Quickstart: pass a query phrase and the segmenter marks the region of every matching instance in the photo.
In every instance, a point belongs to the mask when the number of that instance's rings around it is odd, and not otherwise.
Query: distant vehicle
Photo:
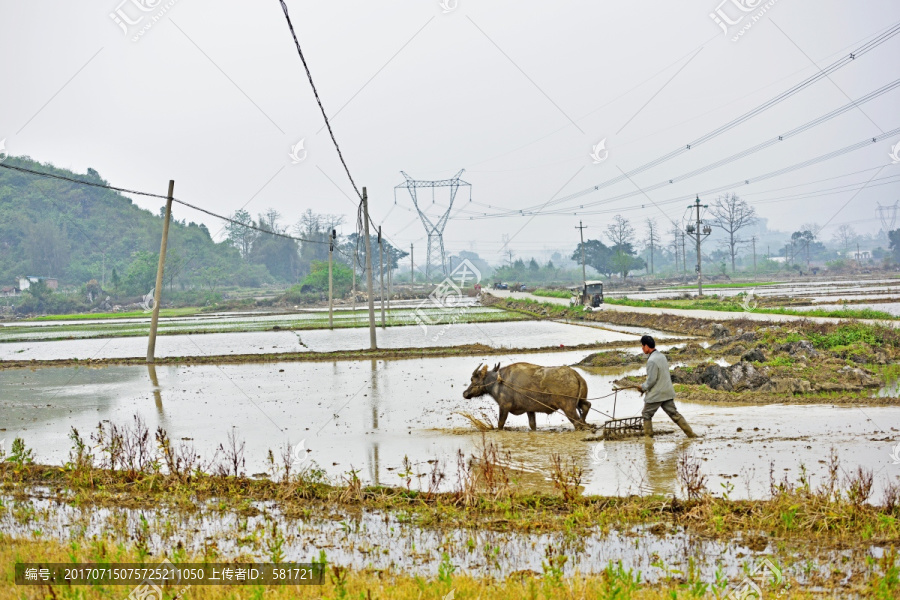
[[[571,288],[574,294],[580,301],[579,305],[597,308],[604,302],[603,289],[603,281],[587,281],[584,285]]]
[[[494,289],[497,290],[508,290],[509,288],[508,284],[501,282],[495,282],[494,285]]]

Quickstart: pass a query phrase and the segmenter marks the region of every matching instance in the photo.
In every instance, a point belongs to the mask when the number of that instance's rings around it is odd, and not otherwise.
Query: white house
[[[32,283],[36,283],[39,281],[43,281],[50,290],[58,290],[58,281],[56,278],[52,278],[32,276],[19,277],[19,290],[24,292],[25,290],[29,288]]]

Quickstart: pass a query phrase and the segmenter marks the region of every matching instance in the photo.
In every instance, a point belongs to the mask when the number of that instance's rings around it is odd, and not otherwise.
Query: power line
[[[36,176],[55,179],[92,187],[136,195],[164,199],[168,196],[87,181],[82,180],[51,173],[37,171],[23,167],[0,163],[0,167]],[[311,240],[275,231],[271,231],[257,226],[239,221],[216,213],[179,199],[173,198],[173,202],[204,213],[208,215],[228,222],[237,225],[260,232],[295,241],[310,243],[328,244],[328,241]]]
[[[354,190],[361,201],[363,196],[355,183],[343,156],[322,103],[315,85],[312,78],[311,73],[303,53],[289,15],[289,12],[284,0],[280,0],[287,22],[297,50],[316,100],[321,112],[329,133],[337,152],[339,158],[342,164]]]
[[[867,138],[861,141],[828,153],[767,173],[733,182],[729,184],[708,189],[698,192],[661,201],[655,204],[664,205],[679,202],[689,201],[697,195],[708,195],[731,190],[735,188],[779,176],[797,170],[820,163],[867,146],[900,133],[900,126],[889,131],[884,134]],[[578,215],[601,214],[630,209],[577,210],[573,213],[571,209],[559,209],[555,211],[541,212],[544,216],[553,214],[562,215]],[[506,215],[494,215],[470,216],[470,220],[478,219],[493,218],[500,216],[510,217],[531,214],[527,211],[521,213],[517,212]],[[635,195],[631,191],[627,196]],[[631,210],[637,209],[632,206]]]
[[[674,150],[651,161],[582,191],[576,192],[555,200],[550,204],[555,205],[570,201],[603,188],[626,180],[626,176],[632,176],[653,168],[721,135],[784,101],[850,63],[879,46],[900,33],[900,21],[885,31],[877,35],[873,39],[797,84],[725,124]],[[510,216],[521,211],[517,210],[498,213],[493,216]],[[534,211],[537,204],[522,210]]]

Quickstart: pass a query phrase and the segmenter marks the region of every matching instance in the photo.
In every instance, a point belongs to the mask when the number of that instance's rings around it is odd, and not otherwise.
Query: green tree
[[[889,247],[893,255],[894,261],[900,263],[900,229],[888,232],[888,237],[890,242]]]
[[[313,261],[311,264],[311,272],[301,281],[302,291],[315,291],[327,293],[328,289],[328,261]],[[334,295],[336,297],[341,297],[347,294],[351,290],[352,284],[352,271],[347,265],[334,261],[332,274]]]
[[[148,293],[155,287],[156,275],[159,261],[158,254],[142,251],[133,253],[131,262],[128,266],[122,282],[123,291],[128,294],[135,295],[143,295]]]
[[[599,240],[587,240],[584,244],[585,264],[593,268],[599,273],[603,274],[609,277],[614,273],[618,271],[618,267],[614,262],[615,255],[613,251]],[[580,265],[582,260],[582,245],[580,242],[570,258]]]

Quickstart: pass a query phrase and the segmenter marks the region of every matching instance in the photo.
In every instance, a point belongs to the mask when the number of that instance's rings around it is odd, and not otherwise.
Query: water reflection
[[[150,379],[153,386],[153,394],[155,401],[157,411],[161,419],[165,417],[162,402],[161,391],[155,367],[153,364],[148,364],[147,366]]]

